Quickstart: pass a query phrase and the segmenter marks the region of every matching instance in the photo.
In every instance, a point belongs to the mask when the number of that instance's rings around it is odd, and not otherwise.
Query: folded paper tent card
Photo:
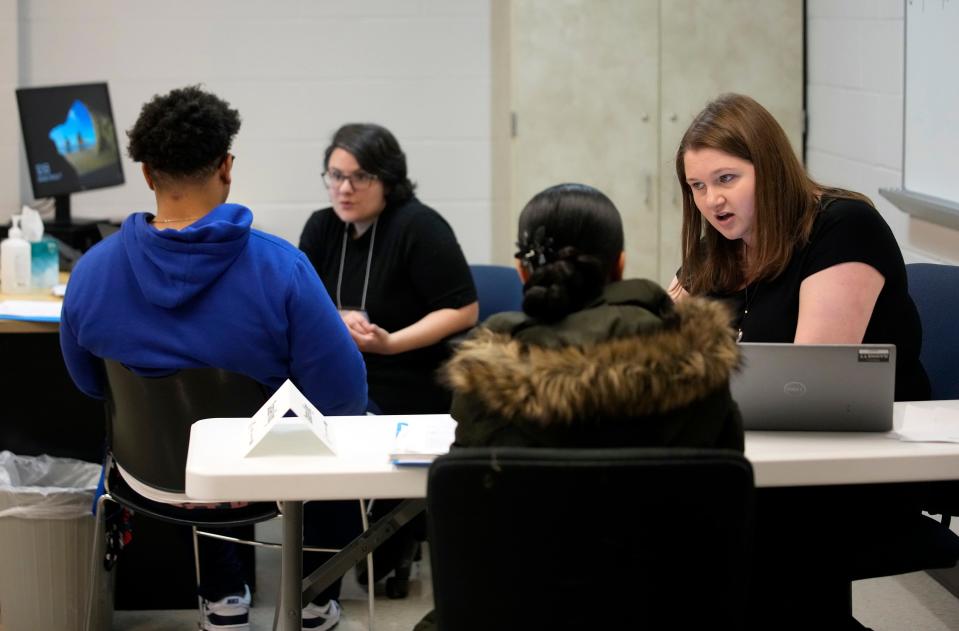
[[[250,419],[248,427],[248,447],[246,455],[250,454],[276,424],[290,413],[307,425],[319,439],[328,455],[335,455],[334,441],[327,421],[315,406],[295,387],[291,381],[287,379],[270,398]]]

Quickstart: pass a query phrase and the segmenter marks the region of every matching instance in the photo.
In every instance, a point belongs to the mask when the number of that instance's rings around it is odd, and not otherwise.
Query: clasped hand
[[[369,322],[363,314],[357,311],[342,311],[341,316],[359,350],[366,353],[383,354],[391,354],[391,334],[381,327]]]

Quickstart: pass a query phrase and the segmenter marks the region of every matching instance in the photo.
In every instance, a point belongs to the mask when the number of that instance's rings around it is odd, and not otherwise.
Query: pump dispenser
[[[20,225],[21,215],[13,215],[11,219],[11,226],[8,237],[0,243],[0,292],[7,294],[26,293],[31,290],[31,246],[22,236]]]

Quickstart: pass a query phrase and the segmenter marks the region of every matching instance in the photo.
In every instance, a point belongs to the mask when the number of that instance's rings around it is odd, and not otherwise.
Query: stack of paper
[[[419,465],[424,466],[430,464],[436,457],[447,453],[455,437],[455,421],[448,419],[416,419],[409,422],[397,422],[396,435],[393,448],[390,455],[391,461],[398,465]]]
[[[62,305],[61,301],[0,300],[0,319],[18,320],[48,322],[59,322]]]
[[[891,433],[902,441],[917,442],[959,442],[959,417],[952,411],[944,407],[929,408],[906,404],[902,427]]]

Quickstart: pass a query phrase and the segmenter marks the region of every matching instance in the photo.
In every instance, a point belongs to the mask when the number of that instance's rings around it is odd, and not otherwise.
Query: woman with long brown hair
[[[818,184],[807,175],[779,124],[765,108],[746,95],[726,94],[709,103],[688,128],[677,151],[676,169],[683,196],[682,265],[668,291],[677,302],[691,295],[718,298],[731,306],[740,341],[815,344],[893,343],[897,346],[896,400],[928,399],[929,381],[919,361],[921,327],[916,308],[909,295],[903,258],[893,233],[868,198],[861,194]],[[752,628],[802,629],[811,628],[863,629],[850,613],[849,580],[883,573],[883,568],[908,566],[916,560],[926,531],[920,511],[921,490],[904,484],[759,490],[757,494],[756,567]],[[856,515],[870,514],[870,527],[862,528]]]
[[[893,233],[868,198],[860,194],[821,185],[807,175],[779,124],[767,110],[748,96],[726,93],[707,105],[686,131],[677,153],[676,168],[683,195],[682,266],[669,291],[676,300],[688,294],[713,296],[728,302],[733,309],[740,340],[754,342],[837,343],[892,343],[897,345],[896,400],[921,400],[929,397],[929,382],[919,360],[921,329],[917,311],[908,293],[904,261]]]

